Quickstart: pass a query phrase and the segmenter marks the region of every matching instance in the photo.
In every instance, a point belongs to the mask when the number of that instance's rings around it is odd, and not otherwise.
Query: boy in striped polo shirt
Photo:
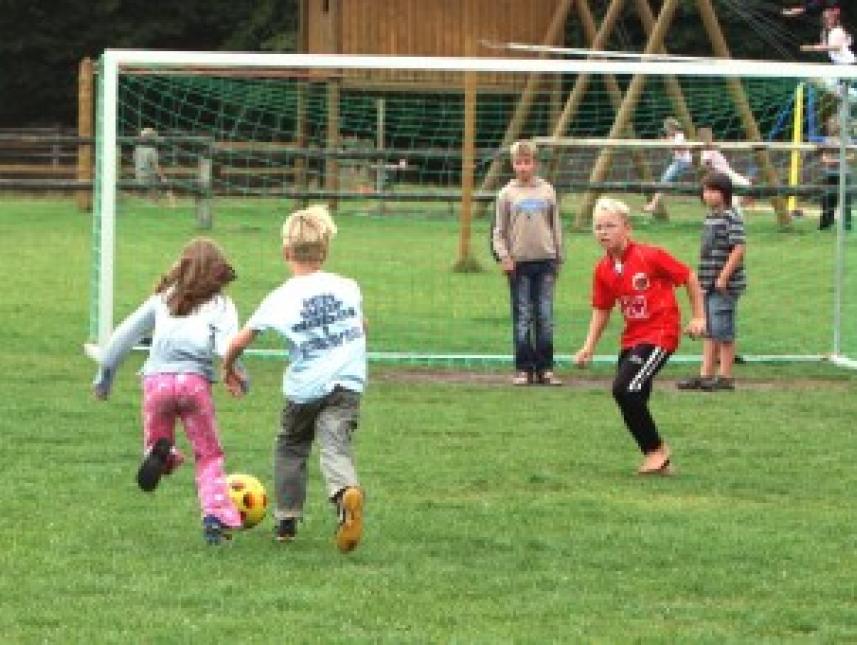
[[[746,241],[745,231],[742,217],[732,206],[732,184],[728,174],[714,173],[707,176],[702,183],[702,199],[710,209],[706,215],[701,243],[698,276],[704,295],[704,304],[708,334],[704,340],[702,362],[699,376],[679,381],[677,385],[680,390],[734,390],[734,379],[732,373],[736,352],[735,346],[737,301],[746,288],[746,277],[743,263]]]

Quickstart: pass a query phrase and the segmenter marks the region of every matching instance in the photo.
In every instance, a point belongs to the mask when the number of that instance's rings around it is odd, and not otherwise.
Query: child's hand
[[[695,340],[704,336],[706,332],[706,324],[704,318],[692,318],[689,322],[685,329],[685,333],[691,338]]]
[[[501,260],[501,268],[505,273],[509,274],[514,272],[515,268],[515,261],[511,258],[508,257]]]
[[[582,348],[573,356],[573,361],[577,367],[581,368],[585,368],[591,362],[593,353],[592,350],[586,348]]]
[[[223,370],[222,377],[223,382],[232,396],[239,398],[246,394],[249,388],[249,381],[246,376],[238,371],[233,367],[228,370]]]

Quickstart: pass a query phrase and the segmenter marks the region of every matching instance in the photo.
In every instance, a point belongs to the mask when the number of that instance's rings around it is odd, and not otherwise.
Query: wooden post
[[[307,111],[308,99],[306,82],[299,80],[297,88],[296,120],[295,125],[295,145],[300,150],[305,150],[307,145]],[[298,27],[297,47],[298,53],[308,53],[308,0],[299,0],[298,5],[299,16]],[[306,157],[298,156],[293,160],[294,176],[294,183],[300,192],[305,194],[308,190],[307,161]],[[309,204],[306,198],[298,199],[299,208],[304,208]]]
[[[78,137],[90,139],[93,135],[93,63],[91,58],[86,57],[81,60],[79,67],[78,86]],[[80,143],[77,150],[77,180],[92,182],[93,176],[92,143]],[[76,204],[79,211],[87,212],[92,209],[92,189],[81,189],[76,192]]]
[[[212,192],[213,141],[212,144],[204,147],[200,153],[198,172],[196,203],[196,216],[198,229],[210,230],[213,226]]]
[[[480,270],[479,264],[471,254],[471,231],[475,160],[476,116],[477,98],[477,72],[464,72],[464,115],[461,172],[461,199],[459,237],[458,258],[453,268],[455,272],[474,272]],[[473,26],[475,17],[471,15],[471,3],[466,1],[464,10],[465,18],[465,51],[468,56],[473,54],[472,30],[467,28]]]
[[[728,89],[735,103],[742,121],[748,139],[752,141],[763,141],[762,136],[746,95],[739,79],[731,78],[726,81]],[[730,58],[731,54],[727,45],[714,9],[709,0],[695,0],[715,53],[719,57]],[[774,186],[780,185],[779,176],[766,150],[755,150],[755,156],[758,164],[765,176],[766,182]],[[781,228],[791,228],[791,219],[783,198],[776,196],[771,198],[771,203],[777,215],[778,222]]]
[[[376,160],[375,169],[376,173],[375,178],[375,189],[378,196],[378,215],[382,216],[386,214],[386,206],[383,196],[386,189],[385,183],[387,167],[387,158],[380,157]],[[386,146],[385,128],[386,122],[386,118],[385,111],[386,105],[384,96],[376,98],[376,147],[378,151],[383,151]]]
[[[334,152],[339,150],[340,144],[340,116],[341,80],[336,77],[327,81],[327,137],[326,146],[329,151]],[[333,53],[340,53],[342,48],[342,21],[341,0],[325,0],[328,4],[330,19],[331,48]],[[340,190],[339,161],[336,156],[328,156],[325,160],[325,189],[332,193],[336,193]],[[336,214],[339,202],[337,197],[333,196],[328,199],[329,208],[332,214]]]
[[[646,77],[642,75],[635,75],[628,86],[621,105],[616,115],[608,137],[612,139],[619,138],[622,132],[627,128],[646,82]],[[679,0],[665,0],[644,52],[650,54],[657,52],[659,48],[663,46],[663,39],[672,21]],[[603,150],[598,157],[589,178],[589,183],[599,183],[604,181],[611,166],[613,150],[609,148]],[[590,223],[592,210],[598,195],[598,191],[588,190],[585,194],[575,223],[578,228],[582,228]]]
[[[332,79],[327,82],[327,103],[328,107],[326,149],[331,152],[338,151],[340,143],[340,122],[339,118],[340,102],[340,92],[341,88],[339,79]],[[339,162],[337,157],[329,154],[325,159],[325,189],[333,194],[339,190]],[[338,199],[333,196],[328,199],[330,211],[335,214],[338,207]]]
[[[538,74],[530,74],[499,146],[504,153],[518,136],[529,113],[536,95],[536,91],[542,80]],[[573,0],[561,0],[557,6],[542,43],[544,46],[554,45],[561,42],[561,38]],[[502,168],[502,155],[493,159],[482,182],[481,190],[486,191],[495,188],[497,178]],[[486,209],[486,203],[478,207],[479,215],[485,214]],[[546,54],[541,52],[538,58],[543,58]]]

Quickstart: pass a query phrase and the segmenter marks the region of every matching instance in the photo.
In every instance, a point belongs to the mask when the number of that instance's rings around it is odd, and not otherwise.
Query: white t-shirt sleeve
[[[255,331],[262,332],[271,329],[279,329],[278,322],[282,323],[282,311],[279,306],[280,298],[278,297],[280,289],[267,295],[248,320],[246,326]]]

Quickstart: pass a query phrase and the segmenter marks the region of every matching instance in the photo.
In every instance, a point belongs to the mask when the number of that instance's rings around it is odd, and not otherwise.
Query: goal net
[[[845,365],[857,366],[857,271],[854,244],[839,204],[848,203],[851,117],[839,87],[857,76],[857,69],[826,65],[699,59],[652,59],[440,58],[294,55],[107,50],[99,63],[90,343],[103,345],[117,321],[126,315],[189,237],[202,233],[216,238],[237,262],[242,279],[233,289],[244,317],[285,273],[277,248],[278,225],[288,212],[309,203],[329,203],[341,228],[329,268],[358,279],[364,291],[373,358],[409,362],[504,363],[510,361],[511,339],[508,288],[491,255],[489,239],[496,193],[512,176],[507,150],[514,140],[533,139],[539,146],[539,172],[557,188],[568,260],[558,279],[554,313],[556,346],[561,363],[585,336],[591,268],[600,252],[587,232],[594,198],[607,193],[631,205],[636,238],[664,246],[695,267],[704,210],[698,196],[704,158],[718,151],[732,167],[747,226],[749,289],[739,305],[740,352],[746,360],[820,360],[828,356]],[[675,176],[664,177],[678,150],[691,158],[691,165]],[[830,230],[818,231],[824,199],[834,218]],[[686,344],[678,359],[695,360],[700,347]],[[665,127],[683,131],[684,144],[665,139]],[[144,148],[156,151],[157,169],[146,167]],[[607,333],[616,336],[619,326],[615,319]],[[835,129],[846,136],[825,139]],[[606,337],[601,349],[613,351]]]

